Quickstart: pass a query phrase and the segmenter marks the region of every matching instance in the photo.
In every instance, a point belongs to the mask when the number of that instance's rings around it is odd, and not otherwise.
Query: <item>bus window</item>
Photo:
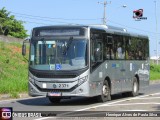
[[[94,62],[98,62],[102,61],[102,42],[95,42],[94,44],[93,42],[92,51],[91,60]]]
[[[125,46],[124,42],[123,37],[119,35],[115,35],[114,37],[115,45],[114,43],[115,50],[114,51],[116,54],[116,59],[125,59]]]
[[[137,52],[137,58],[138,60],[142,60],[143,59],[144,49],[144,45],[142,45],[142,40],[138,39],[137,44],[137,50],[138,54]]]
[[[103,49],[101,48],[103,48],[102,43],[102,37],[101,33],[94,33],[92,34],[91,43],[91,66],[95,67],[94,68],[100,64],[103,60],[103,55],[102,57],[103,53]]]
[[[126,60],[131,60],[133,55],[132,54],[130,47],[131,47],[131,42],[130,37],[125,37],[127,36],[124,37],[125,41],[125,54]]]
[[[137,50],[137,38],[135,37],[131,37],[130,42],[129,40],[130,44],[130,48],[129,52],[130,50],[131,60],[133,60],[137,59],[137,53],[138,55]]]
[[[111,60],[114,59],[114,55],[113,44],[113,40],[112,36],[107,36],[106,40],[105,41],[105,52],[104,53],[105,59]]]
[[[144,60],[147,60],[149,57],[149,41],[146,39],[142,40],[144,41]]]

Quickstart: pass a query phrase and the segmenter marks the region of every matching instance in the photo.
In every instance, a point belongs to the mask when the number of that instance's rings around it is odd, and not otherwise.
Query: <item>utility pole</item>
[[[104,10],[103,19],[103,23],[105,26],[107,22],[106,21],[106,8],[107,4],[111,4],[111,0],[109,3],[106,1],[102,2],[104,3],[100,2],[97,3],[102,4],[104,5]]]
[[[158,34],[157,33],[158,33],[157,20],[157,6],[156,1],[154,1],[155,3],[155,15],[156,25],[156,58],[157,58],[156,62],[158,66],[158,58],[159,60],[158,53]]]

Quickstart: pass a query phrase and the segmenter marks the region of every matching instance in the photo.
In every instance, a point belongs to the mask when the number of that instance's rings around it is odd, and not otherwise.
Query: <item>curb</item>
[[[0,101],[3,100],[16,99],[27,98],[31,97],[27,94],[29,93],[20,93],[17,98],[12,97],[10,94],[0,94]]]
[[[150,80],[150,84],[156,84],[160,83],[160,80]]]

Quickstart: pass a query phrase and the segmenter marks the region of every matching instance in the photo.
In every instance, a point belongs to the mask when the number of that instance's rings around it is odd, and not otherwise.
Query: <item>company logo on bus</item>
[[[139,10],[134,10],[133,13],[133,18],[137,21],[143,20],[147,20],[147,17],[143,17],[143,11],[144,13],[143,9],[137,9]]]
[[[53,87],[54,89],[57,88],[56,84],[53,84]]]

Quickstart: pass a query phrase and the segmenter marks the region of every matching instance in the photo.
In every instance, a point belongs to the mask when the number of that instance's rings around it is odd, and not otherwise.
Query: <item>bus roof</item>
[[[64,28],[68,28],[66,27],[70,28],[85,27],[91,28],[94,29],[103,30],[107,33],[118,34],[128,36],[139,37],[144,38],[148,38],[148,36],[146,35],[139,34],[137,33],[129,32],[124,28],[107,25],[105,25],[99,24],[101,25],[96,24],[98,25],[60,25],[48,26],[36,27],[33,29],[38,29],[53,28],[60,28],[58,27]]]
[[[107,33],[117,34],[129,36],[137,37],[148,38],[148,36],[146,35],[136,33],[130,32],[129,32],[124,28],[118,27],[107,25],[91,25],[88,27],[92,28],[105,30]]]

